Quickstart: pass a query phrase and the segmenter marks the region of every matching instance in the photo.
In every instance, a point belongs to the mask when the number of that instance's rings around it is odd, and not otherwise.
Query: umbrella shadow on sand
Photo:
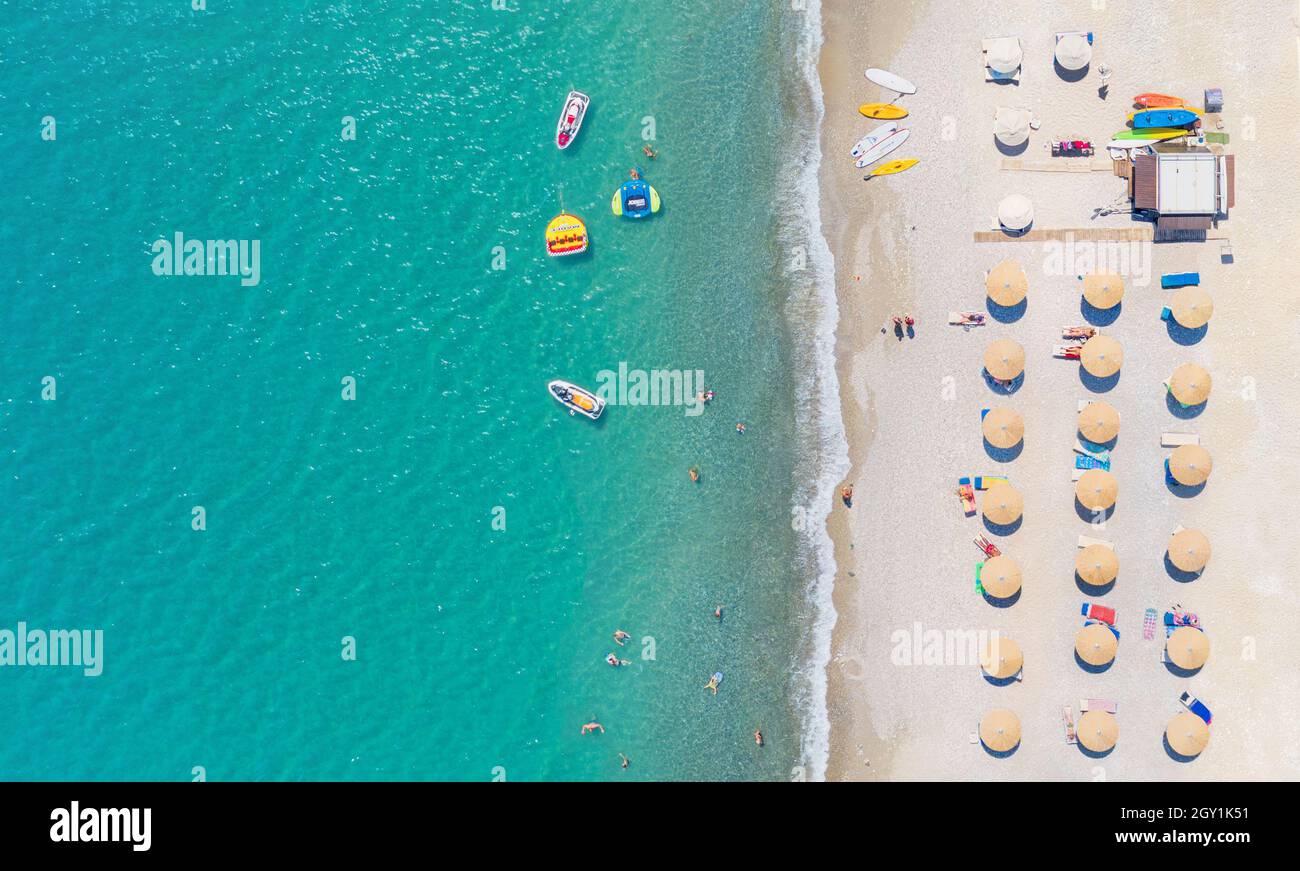
[[[1116,582],[1115,580],[1099,585],[1094,585],[1083,579],[1076,570],[1075,577],[1076,586],[1087,596],[1094,597],[1103,595],[1113,588]]]
[[[1030,141],[1027,139],[1021,144],[1013,146],[1005,143],[995,135],[994,140],[996,147],[1002,155],[1010,157],[1021,156],[1027,149]]]
[[[1182,570],[1175,565],[1167,551],[1164,556],[1164,565],[1166,572],[1172,580],[1181,583],[1189,583],[1199,578],[1203,572],[1194,572]]]
[[[1081,298],[1080,309],[1082,315],[1089,324],[1098,327],[1109,326],[1117,320],[1122,311],[1122,302],[1107,309],[1101,309],[1094,306],[1085,298]]]
[[[1089,373],[1080,365],[1079,374],[1082,385],[1092,393],[1103,393],[1112,390],[1120,381],[1121,371],[1110,376],[1102,378]]]
[[[1006,395],[1010,395],[1016,393],[1024,383],[1024,374],[1023,372],[1010,382],[1009,386],[1004,386],[998,383],[987,370],[983,370],[983,376],[985,381],[989,388],[995,392]]]
[[[1008,324],[1016,322],[1022,319],[1027,311],[1027,298],[1012,306],[1002,306],[986,296],[986,301],[990,316],[998,322]]]
[[[1104,751],[1094,751],[1087,748],[1080,742],[1078,745],[1081,753],[1086,756],[1093,759],[1101,759],[1110,755],[1114,751],[1114,746]]]
[[[1095,510],[1087,507],[1081,503],[1076,494],[1075,505],[1076,515],[1082,520],[1090,524],[1107,522],[1113,514],[1115,509],[1114,505],[1106,509],[1101,509]]]
[[[1022,593],[1022,589],[1018,589],[1015,593],[1006,598],[997,598],[986,592],[982,596],[990,606],[1000,609],[1010,608],[1017,603]]]
[[[1206,486],[1206,483],[1195,485],[1185,485],[1178,482],[1170,475],[1166,472],[1165,479],[1165,484],[1170,493],[1176,497],[1185,499],[1192,498],[1200,494]]]
[[[1185,420],[1194,418],[1198,416],[1205,410],[1208,400],[1197,405],[1190,406],[1186,406],[1179,402],[1171,392],[1167,392],[1166,396],[1167,402],[1167,409],[1173,416],[1179,419]]]
[[[1074,654],[1076,663],[1081,669],[1090,674],[1101,674],[1109,670],[1116,660],[1114,659],[1100,665],[1095,665],[1088,663],[1080,657],[1077,651]]]
[[[1008,758],[1016,753],[1020,745],[1018,742],[1015,747],[1005,751],[996,751],[989,747],[981,739],[980,743],[982,748],[991,756],[1000,759]]]
[[[1169,673],[1174,676],[1181,678],[1188,678],[1196,676],[1204,666],[1193,669],[1186,669],[1181,667],[1170,661],[1166,661],[1164,664]]]
[[[1184,327],[1171,317],[1167,324],[1167,332],[1172,341],[1181,346],[1188,346],[1196,344],[1204,338],[1208,331],[1208,323],[1196,329]]]
[[[990,443],[986,437],[983,441],[986,452],[990,458],[999,463],[1008,463],[1013,461],[1019,457],[1024,447],[1024,443],[1023,439],[1009,448],[999,448]]]
[[[1177,752],[1171,745],[1168,740],[1167,733],[1162,738],[1163,746],[1167,755],[1174,761],[1182,763],[1189,763],[1195,760],[1198,756],[1185,756]]]
[[[995,523],[985,516],[982,516],[983,523],[988,531],[993,534],[1004,537],[1008,536],[1016,532],[1021,526],[1023,522],[1023,516],[1008,524],[999,524]]]
[[[1087,75],[1090,69],[1090,64],[1078,70],[1069,70],[1062,66],[1059,62],[1054,60],[1054,67],[1057,74],[1062,80],[1072,83],[1082,81]]]

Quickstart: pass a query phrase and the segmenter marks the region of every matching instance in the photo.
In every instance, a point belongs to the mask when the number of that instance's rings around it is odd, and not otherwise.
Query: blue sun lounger
[[[1199,273],[1195,272],[1167,274],[1161,275],[1161,287],[1166,289],[1187,286],[1199,286]]]

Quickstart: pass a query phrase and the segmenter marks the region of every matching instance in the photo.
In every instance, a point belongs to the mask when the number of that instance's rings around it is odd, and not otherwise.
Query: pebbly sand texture
[[[914,2],[889,5],[825,0],[821,71],[826,97],[822,176],[824,226],[835,257],[841,319],[836,352],[857,497],[851,511],[837,505],[830,522],[840,561],[834,601],[839,615],[829,670],[832,779],[1036,779],[1103,780],[1297,779],[1300,775],[1300,601],[1297,587],[1300,460],[1296,273],[1300,238],[1300,178],[1295,157],[1300,135],[1300,4],[1254,0],[1233,5],[1062,2]],[[1150,91],[1180,95],[1199,108],[1205,87],[1223,88],[1226,152],[1237,155],[1236,206],[1214,234],[1229,236],[1235,263],[1220,263],[1220,243],[1139,245],[1118,319],[1100,329],[1124,344],[1124,366],[1116,383],[1090,391],[1077,364],[1051,358],[1063,324],[1084,324],[1078,275],[1088,264],[1041,242],[976,243],[1003,195],[1022,192],[1035,204],[1035,229],[1137,226],[1127,214],[1091,219],[1093,208],[1126,202],[1124,181],[1109,173],[1006,172],[991,130],[996,106],[1027,107],[1041,120],[1021,158],[1051,163],[1045,144],[1052,138],[1089,138],[1101,146],[1125,125],[1133,94]],[[1112,403],[1123,417],[1112,465],[1120,486],[1119,504],[1103,530],[1094,530],[1076,510],[1071,479],[1077,400],[1091,396]],[[922,164],[902,174],[864,183],[847,152],[878,123],[857,114],[857,104],[891,99],[862,75],[870,65],[911,78],[919,93],[902,98],[912,139],[888,158],[919,157]],[[1019,643],[1026,659],[1023,682],[994,687],[961,649],[940,665],[898,665],[895,646],[911,649],[918,622],[924,632],[999,630]],[[1143,641],[1142,611],[1175,603],[1198,613],[1213,645],[1209,663],[1194,677],[1175,677],[1161,662],[1162,630]],[[953,490],[959,475],[1006,474],[1025,497],[1025,520],[1011,535],[989,534],[980,517],[964,518]],[[965,331],[945,324],[950,309],[986,310],[984,273],[1006,256],[1020,260],[1029,277],[1028,303],[1015,320]],[[1158,315],[1170,295],[1158,286],[1161,272],[1198,271],[1215,304],[1215,315],[1199,342],[1173,336]],[[1087,696],[1118,703],[1119,740],[1111,754],[1092,759],[1063,740],[1062,711]],[[1103,673],[1089,674],[1075,662],[1073,646],[1084,600],[1116,608],[1122,637],[1116,662]],[[994,608],[974,591],[975,535],[984,532],[1021,564],[1024,592],[1011,607]],[[1161,431],[1196,432],[1216,463],[1208,483],[1198,495],[1175,494],[1164,482]],[[1186,689],[1214,710],[1209,747],[1192,762],[1167,755],[1162,734]],[[1088,595],[1075,584],[1074,563],[1080,533],[1113,540],[1120,562],[1118,582],[1102,595]],[[1161,382],[1178,364],[1191,361],[1211,371],[1215,389],[1201,414],[1182,420],[1169,407]],[[1014,396],[994,394],[981,377],[983,349],[998,337],[1014,338],[1027,350],[1026,378]],[[1207,532],[1214,551],[1206,572],[1191,582],[1173,580],[1164,563],[1166,539],[1179,524]],[[979,410],[1001,403],[1022,413],[1027,431],[1018,457],[1001,463],[985,452]],[[983,713],[998,706],[1018,712],[1024,738],[1015,754],[998,759],[970,740]],[[979,40],[1018,35],[1026,56],[1019,86],[984,82]],[[1053,33],[1093,30],[1095,55],[1084,79],[1068,82],[1053,68]],[[918,318],[917,336],[900,341],[880,328],[889,315],[906,311]],[[1108,99],[1098,97],[1100,63],[1112,67]]]

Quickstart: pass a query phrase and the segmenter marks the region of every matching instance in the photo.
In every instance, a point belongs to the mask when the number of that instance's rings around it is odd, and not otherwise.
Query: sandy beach
[[[882,5],[824,0],[822,219],[834,257],[840,314],[837,365],[856,494],[851,510],[837,504],[829,523],[837,548],[836,625],[828,674],[832,745],[828,780],[1184,780],[1300,778],[1299,599],[1292,576],[1300,557],[1289,490],[1300,478],[1295,425],[1300,399],[1290,333],[1298,323],[1291,270],[1300,232],[1300,173],[1292,156],[1300,127],[1300,3],[1253,1],[1229,7],[1195,4],[972,2],[913,0]],[[1100,147],[1124,126],[1133,95],[1149,91],[1181,95],[1196,107],[1209,86],[1223,89],[1224,152],[1236,155],[1236,206],[1203,243],[1124,243],[1126,291],[1118,316],[1098,328],[1124,345],[1124,368],[1104,392],[1082,380],[1078,363],[1051,358],[1063,324],[1083,324],[1079,278],[1098,256],[1119,256],[1092,242],[978,241],[1004,195],[1022,193],[1035,205],[1034,230],[1150,227],[1123,213],[1094,218],[1094,208],[1127,207],[1126,182],[1109,171],[1059,172],[1006,169],[1004,157],[1051,165],[1051,138],[1090,139]],[[1120,498],[1103,530],[1077,513],[1071,476],[1078,400],[1102,399],[1118,409],[1123,424],[1111,458]],[[918,157],[922,163],[905,173],[864,182],[848,151],[880,122],[861,117],[856,106],[893,98],[862,75],[867,66],[888,69],[915,82],[918,93],[901,98],[912,138],[887,159]],[[1176,676],[1160,662],[1164,633],[1143,640],[1143,610],[1163,612],[1177,603],[1198,614],[1213,647],[1207,665],[1192,677]],[[940,632],[963,639],[983,630],[1010,636],[1024,650],[1024,680],[995,687],[958,644],[932,665],[908,660]],[[964,517],[953,488],[966,475],[1005,475],[1024,497],[1024,521],[1009,535],[992,534],[979,516]],[[1198,271],[1215,304],[1214,316],[1200,340],[1184,343],[1162,323],[1161,273]],[[946,325],[949,310],[987,310],[986,272],[1007,257],[1023,264],[1030,284],[1024,313],[969,330]],[[1091,758],[1064,740],[1061,711],[1085,698],[1115,700],[1120,738],[1110,754]],[[1164,483],[1162,431],[1195,432],[1214,458],[1213,476],[1198,494],[1176,492]],[[1115,608],[1121,637],[1116,662],[1102,673],[1085,672],[1073,656],[1082,601]],[[1010,607],[994,607],[973,588],[982,532],[1024,569],[1023,593]],[[1208,748],[1190,763],[1169,756],[1162,737],[1186,690],[1215,713]],[[1073,568],[1080,534],[1112,540],[1121,566],[1116,584],[1100,595],[1078,587]],[[1198,363],[1213,375],[1213,392],[1202,413],[1182,419],[1171,410],[1161,381],[1184,362]],[[996,394],[982,378],[982,352],[1003,336],[1023,344],[1027,361],[1024,382],[1013,395]],[[1192,581],[1173,579],[1165,564],[1166,541],[1179,525],[1204,531],[1214,548],[1206,571]],[[1022,449],[1005,463],[988,455],[981,435],[980,410],[1000,405],[1019,411],[1026,427]],[[999,759],[971,740],[985,711],[1003,706],[1017,712],[1024,737],[1015,753]],[[982,37],[1018,36],[1025,55],[1019,84],[986,83],[980,50]],[[1070,81],[1053,66],[1054,33],[1076,29],[1094,33],[1093,60],[1084,77]],[[992,135],[998,106],[1027,108],[1040,123],[1021,154],[1005,154]],[[915,337],[898,339],[881,325],[906,312],[917,318]],[[1101,63],[1112,68],[1107,95],[1099,94]]]

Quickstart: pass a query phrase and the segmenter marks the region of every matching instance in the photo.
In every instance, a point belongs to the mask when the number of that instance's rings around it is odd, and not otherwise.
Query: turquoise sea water
[[[0,343],[0,627],[103,628],[104,675],[89,679],[73,668],[0,668],[0,777],[190,779],[196,765],[211,779],[784,778],[817,756],[815,552],[791,509],[814,502],[816,417],[799,374],[812,365],[798,325],[817,319],[812,277],[788,274],[789,249],[803,232],[794,198],[810,123],[797,62],[808,21],[782,4],[569,2],[338,3],[221,1],[193,13],[185,2],[1,3],[0,175],[6,187],[0,261],[8,284]],[[565,415],[544,388],[556,376],[595,387],[599,370],[702,370],[718,399],[699,417],[679,407],[612,407],[598,424]],[[150,244],[179,232],[196,239],[259,239],[261,279],[154,276]],[[541,231],[561,201],[589,223],[591,254],[558,262],[544,257]],[[664,197],[663,214],[637,224],[610,215],[609,197],[637,163]],[[576,144],[562,153],[551,143],[563,96],[573,86],[592,95],[593,107]],[[652,118],[659,159],[639,153]],[[608,732],[582,738],[578,726],[595,715]],[[716,698],[702,687],[716,669],[727,675]],[[615,649],[634,664],[613,670],[602,659]],[[207,530],[191,530],[192,507],[205,507]],[[344,115],[356,118],[356,141],[341,138]],[[357,661],[340,656],[346,636],[356,639]],[[344,377],[356,378],[356,400],[341,398]],[[615,627],[633,633],[627,648],[613,646]],[[44,377],[54,377],[57,399],[41,399]],[[41,139],[44,116],[56,121],[55,140]],[[750,736],[760,724],[769,744],[759,752]]]

